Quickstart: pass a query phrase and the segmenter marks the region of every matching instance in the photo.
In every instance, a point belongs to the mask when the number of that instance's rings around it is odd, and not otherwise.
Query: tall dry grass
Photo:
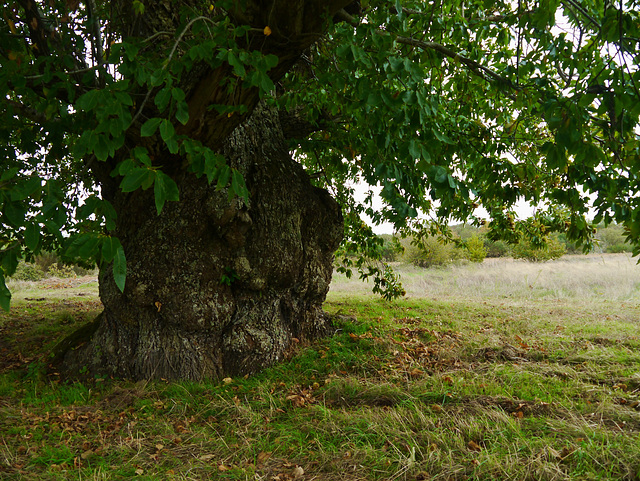
[[[487,259],[481,264],[454,265],[442,268],[419,268],[409,265],[397,265],[396,268],[408,296],[440,298],[444,297],[465,298],[509,298],[526,300],[545,299],[558,299],[623,301],[628,302],[640,301],[640,267],[629,254],[593,254],[565,256],[559,260],[542,263],[536,263],[508,258]],[[370,292],[371,285],[336,273],[330,289],[333,294],[365,294]]]

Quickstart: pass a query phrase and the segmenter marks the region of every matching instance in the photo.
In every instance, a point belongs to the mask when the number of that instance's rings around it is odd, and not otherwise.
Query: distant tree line
[[[451,236],[433,235],[420,238],[412,237],[402,238],[398,236],[384,234],[379,249],[381,259],[386,262],[406,262],[422,267],[442,266],[458,262],[481,262],[486,258],[511,257],[536,262],[543,262],[559,258],[566,254],[583,254],[582,250],[572,243],[562,234],[555,234],[546,238],[542,246],[533,245],[530,240],[523,240],[516,244],[509,244],[504,241],[494,241],[488,238],[486,229],[461,224],[451,227]],[[600,225],[595,236],[598,241],[593,252],[604,253],[632,252],[632,246],[626,242],[624,226],[613,224],[608,226]]]

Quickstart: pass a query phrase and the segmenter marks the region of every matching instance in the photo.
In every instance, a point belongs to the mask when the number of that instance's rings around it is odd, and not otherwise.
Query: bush
[[[599,230],[596,237],[603,252],[611,253],[632,252],[632,246],[625,242],[626,238],[624,234],[624,229],[623,225],[613,224]]]
[[[525,259],[531,262],[544,262],[557,259],[563,256],[566,252],[566,248],[563,243],[559,242],[557,238],[553,237],[546,240],[546,246],[542,247],[533,246],[530,241],[524,240],[512,247],[512,256],[517,259],[520,258]]]
[[[406,247],[406,257],[408,261],[419,267],[427,268],[437,266],[443,266],[464,258],[464,253],[452,243],[447,243],[444,239],[439,237],[431,236],[417,240],[412,240],[410,246]]]
[[[61,264],[54,263],[49,267],[48,274],[53,277],[62,278],[73,278],[78,277],[72,266]]]
[[[50,252],[42,252],[35,257],[35,264],[42,272],[47,273],[49,269],[52,265],[57,264],[61,262],[59,258],[56,253]]]
[[[505,257],[509,255],[511,250],[510,246],[506,242],[502,241],[492,241],[484,237],[484,247],[486,251],[486,257],[492,258]]]
[[[466,249],[465,256],[468,260],[472,262],[479,263],[483,262],[487,254],[487,250],[486,250],[482,241],[478,236],[474,234],[466,241],[465,245]]]
[[[10,278],[14,280],[25,281],[37,281],[41,280],[45,277],[45,273],[36,265],[31,263],[27,263],[22,260],[18,265],[16,271]]]

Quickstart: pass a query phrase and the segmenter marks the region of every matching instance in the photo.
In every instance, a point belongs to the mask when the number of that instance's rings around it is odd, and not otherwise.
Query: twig
[[[186,33],[196,21],[203,20],[206,22],[213,23],[208,17],[200,16],[191,20],[184,28],[176,40],[169,55],[162,68],[161,71],[165,71],[168,67],[171,61],[174,54],[183,38]],[[129,126],[129,127],[133,125],[142,113],[143,110],[151,94],[153,89],[149,89],[140,107],[133,118]]]

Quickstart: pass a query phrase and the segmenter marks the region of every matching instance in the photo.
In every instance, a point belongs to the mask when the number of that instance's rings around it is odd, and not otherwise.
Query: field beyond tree
[[[310,345],[298,344],[284,363],[247,378],[227,378],[219,382],[131,382],[114,379],[65,380],[49,366],[49,353],[58,341],[101,311],[95,277],[50,278],[36,282],[13,281],[10,286],[14,294],[11,313],[0,313],[0,480],[218,479],[237,480],[546,480],[640,480],[640,268],[628,254],[571,255],[552,262],[534,263],[506,258],[487,259],[482,263],[423,269],[408,265],[396,265],[408,296],[392,303],[369,294],[371,286],[336,274],[325,307],[335,326],[334,335]]]

